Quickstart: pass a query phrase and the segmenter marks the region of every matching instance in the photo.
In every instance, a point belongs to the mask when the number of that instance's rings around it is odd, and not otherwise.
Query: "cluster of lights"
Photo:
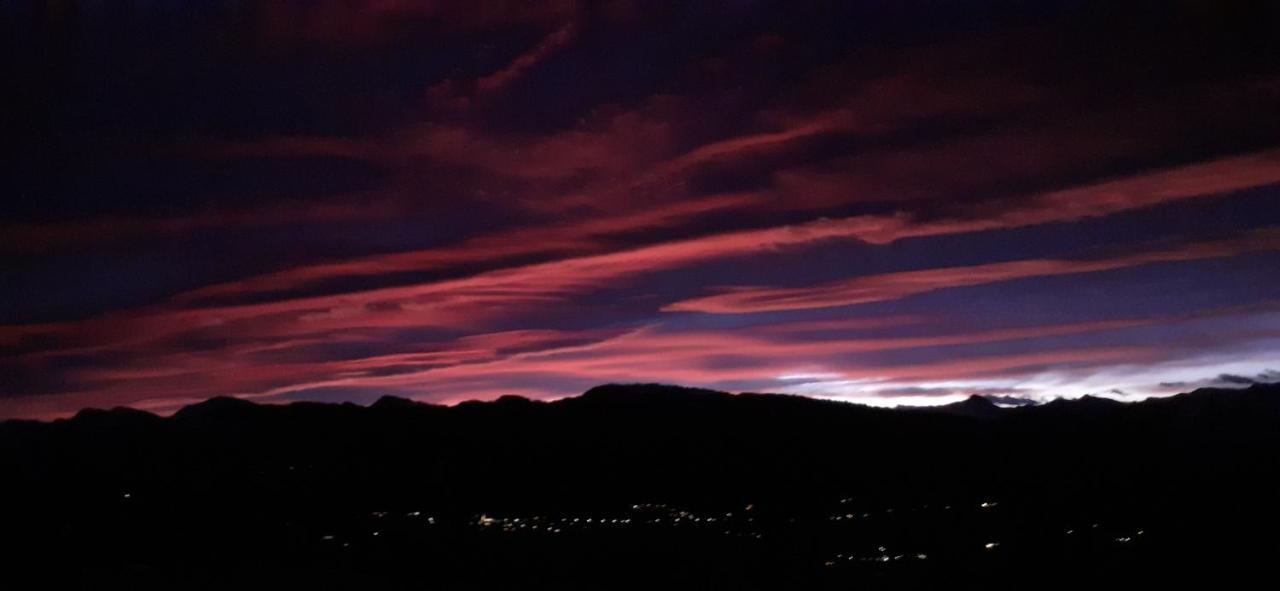
[[[694,526],[720,526],[726,535],[763,540],[763,534],[752,530],[754,505],[746,505],[742,512],[698,513],[659,503],[638,503],[630,506],[631,514],[602,516],[547,516],[541,515],[510,517],[501,517],[484,514],[477,515],[468,523],[475,528],[507,533],[532,532],[559,534],[569,531],[602,528],[622,528],[636,526],[683,527]],[[861,562],[884,563],[900,561],[925,560],[929,557],[923,553],[890,553],[881,545],[877,554],[836,554],[834,559],[826,562],[828,566],[845,562]],[[851,512],[828,515],[826,520],[837,522],[869,518],[878,513],[893,514],[894,508],[887,508],[880,511],[859,513]],[[429,525],[437,525],[437,518],[415,510],[403,513],[403,517]],[[1117,544],[1130,544],[1144,535],[1144,530],[1138,529],[1111,539]],[[984,551],[993,551],[1001,547],[1000,541],[987,541],[981,546]],[[999,504],[994,501],[981,501],[976,507],[981,510],[992,510]],[[390,511],[374,511],[368,515],[379,520],[394,516]],[[321,541],[336,543],[341,542],[334,534],[321,535]],[[854,501],[853,497],[839,499],[840,505],[851,505]],[[1064,529],[1065,535],[1076,535],[1077,529]],[[1089,530],[1097,530],[1102,526],[1098,523],[1090,523]],[[369,533],[370,537],[379,537],[383,532],[376,530]],[[935,505],[944,510],[950,510],[952,505]],[[132,497],[129,492],[121,492],[124,499]],[[340,546],[349,547],[350,543],[342,542]],[[922,505],[922,509],[928,510],[931,505]],[[791,518],[787,522],[794,523],[797,519]]]
[[[423,512],[414,510],[416,511],[410,511],[404,514],[405,518],[416,519],[425,519],[426,523],[432,525],[436,524],[436,518],[432,516],[426,515]],[[369,516],[378,519],[383,519],[391,516],[391,513],[386,511],[372,511]]]
[[[891,514],[895,513],[895,508],[891,507],[877,511],[875,510],[858,513],[856,512],[839,512],[827,516],[827,521],[846,521],[860,518],[867,519],[872,517],[879,513],[887,514]],[[994,501],[985,501],[978,504],[979,509],[989,510],[997,507],[998,503]],[[854,498],[850,497],[839,499],[839,504],[844,505],[850,504],[854,502]],[[918,510],[927,511],[931,509],[932,505],[928,504],[924,504],[918,507]],[[948,511],[952,509],[952,505],[946,504],[939,507],[942,510]],[[903,510],[910,511],[914,509],[909,507]]]
[[[833,559],[825,562],[824,565],[830,567],[835,566],[841,562],[858,562],[885,563],[909,560],[922,561],[928,559],[928,555],[924,553],[912,553],[890,554],[885,546],[879,546],[877,549],[878,553],[870,555],[852,554],[836,554]]]
[[[1137,529],[1127,535],[1118,535],[1113,538],[1115,542],[1124,544],[1136,541],[1145,534],[1145,530],[1141,529]],[[1065,535],[1075,535],[1077,530],[1072,528],[1069,528],[1064,531]],[[1096,523],[1090,524],[1090,529],[1095,530],[1101,528],[1100,524]]]
[[[841,515],[833,515],[828,517],[828,521],[835,521],[852,520],[857,518],[859,516],[852,513]],[[860,517],[864,519],[870,517],[870,513],[862,513]]]
[[[735,517],[734,512],[714,513],[697,513],[660,504],[635,504],[631,506],[633,516],[593,516],[589,517],[547,516],[496,517],[485,514],[476,516],[473,525],[479,528],[507,532],[532,531],[559,533],[572,529],[583,530],[588,528],[642,526],[663,526],[674,527],[697,526],[712,526],[731,523]],[[725,535],[736,535],[760,539],[764,536],[756,532],[739,532],[732,528],[724,530]],[[755,517],[739,517],[739,522],[751,523],[755,521]],[[747,506],[747,511],[751,511],[751,506]]]
[[[651,503],[631,504],[632,513],[628,515],[596,516],[547,516],[541,515],[510,517],[502,517],[485,514],[476,515],[468,524],[482,531],[498,531],[506,533],[531,532],[559,534],[572,530],[584,530],[604,527],[617,528],[642,525],[675,527],[728,525],[732,522],[749,523],[756,521],[754,517],[738,514],[735,521],[735,512],[713,513],[697,513],[663,504]],[[405,518],[431,525],[437,525],[437,517],[415,510],[402,514]],[[740,531],[730,526],[723,534],[759,539],[764,536],[758,532]],[[367,515],[376,520],[384,520],[400,515],[387,511],[372,511]],[[340,541],[334,534],[324,534],[319,537],[324,542],[336,543]],[[369,533],[370,537],[381,537],[382,531],[376,530]],[[754,509],[750,504],[745,507],[747,514]],[[341,543],[342,547],[349,547],[350,543]]]
[[[528,531],[539,531],[558,534],[569,528],[584,528],[590,526],[623,526],[632,524],[632,518],[584,518],[578,517],[574,518],[564,517],[556,518],[540,516],[514,517],[506,518],[481,515],[476,518],[474,525],[484,529],[494,528],[505,532]]]

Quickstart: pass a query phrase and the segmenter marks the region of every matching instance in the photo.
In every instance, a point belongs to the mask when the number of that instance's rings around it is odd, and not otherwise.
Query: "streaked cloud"
[[[1143,265],[1235,256],[1246,253],[1280,249],[1280,232],[1269,229],[1226,240],[1195,243],[1180,248],[1157,250],[1098,259],[1048,259],[1013,261],[963,267],[916,270],[860,277],[819,285],[796,288],[736,288],[724,293],[675,303],[664,307],[666,311],[735,314],[850,306],[903,298],[928,292],[1029,278],[1109,271]]]

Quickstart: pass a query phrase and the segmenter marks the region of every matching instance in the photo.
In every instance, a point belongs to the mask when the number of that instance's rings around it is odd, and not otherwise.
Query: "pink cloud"
[[[1035,374],[1056,368],[1106,366],[1157,361],[1172,354],[1165,347],[1097,347],[1002,354],[947,353],[938,360],[888,365],[856,361],[866,354],[908,349],[928,349],[1120,331],[1192,320],[1187,318],[1117,320],[959,332],[937,332],[916,336],[857,336],[861,332],[924,323],[925,318],[891,317],[785,322],[734,329],[678,331],[659,328],[563,330],[531,329],[472,334],[458,338],[402,344],[397,352],[327,358],[318,347],[343,341],[387,344],[377,333],[348,332],[301,338],[263,336],[202,351],[188,348],[178,351],[162,344],[133,349],[129,361],[66,372],[64,394],[0,399],[0,414],[7,416],[49,416],[78,406],[128,404],[164,408],[169,400],[187,400],[230,394],[273,401],[294,393],[331,387],[389,392],[439,401],[491,397],[516,390],[544,397],[566,396],[577,391],[528,385],[551,382],[563,384],[658,380],[703,385],[751,382],[766,390],[784,375],[821,374],[827,379],[904,385],[938,380],[1005,378]],[[1273,332],[1257,331],[1250,338],[1274,338]],[[1245,314],[1255,310],[1226,310],[1224,314]]]
[[[1280,249],[1280,233],[1269,230],[1250,233],[1240,238],[1198,243],[1179,248],[1153,251],[1102,259],[1080,260],[1040,259],[890,273],[852,278],[803,288],[735,288],[724,293],[677,302],[663,308],[668,311],[734,314],[847,306],[898,299],[934,291],[1027,278],[1098,272],[1156,263],[1227,257],[1251,252]]]
[[[794,251],[833,240],[858,240],[882,244],[905,238],[968,232],[1076,220],[1266,184],[1280,182],[1280,152],[1267,152],[1175,168],[1032,197],[983,218],[916,221],[901,215],[868,215],[756,230],[723,233],[629,249],[486,271],[471,276],[413,285],[234,306],[187,308],[166,306],[114,314],[82,322],[34,327],[0,328],[0,341],[13,343],[43,335],[69,335],[81,343],[113,344],[166,337],[190,331],[287,336],[346,329],[370,328],[474,326],[563,302],[606,285],[615,287],[647,274],[719,260],[780,251]],[[862,284],[856,279],[826,286],[824,291],[755,290],[732,292],[668,305],[667,310],[718,311],[811,308],[923,293],[910,285]],[[1114,268],[1154,262],[1229,255],[1203,245],[1193,252],[1147,254],[1108,262],[1020,262],[968,270],[988,273],[983,281]],[[378,256],[336,268],[300,269],[262,283],[267,288],[351,273],[376,274],[392,269],[408,269],[421,262],[411,256],[395,255],[388,266]],[[922,277],[928,290],[965,281],[940,272]],[[1264,234],[1232,246],[1237,249],[1272,248]],[[449,256],[428,252],[422,257],[428,262],[443,263]],[[900,282],[922,278],[910,275],[895,278]]]
[[[547,279],[562,270],[579,273],[598,261],[626,261],[618,270],[641,273],[717,259],[841,239],[886,244],[902,239],[1020,227],[1098,217],[1190,199],[1214,197],[1233,191],[1280,183],[1280,151],[1268,151],[1149,172],[1021,198],[990,203],[966,216],[917,221],[904,214],[856,216],[834,220],[821,220],[785,227],[724,233],[584,258],[571,258],[530,268]],[[528,229],[473,239],[455,247],[380,256],[299,268],[179,295],[178,301],[198,299],[206,295],[244,293],[285,289],[324,279],[437,268],[453,264],[500,260],[504,257],[527,254],[586,251],[597,245],[589,241],[619,232],[668,227],[700,215],[751,203],[752,196],[722,195],[655,208],[641,213],[596,218],[576,226]]]
[[[494,265],[511,258],[544,255],[570,255],[604,249],[602,240],[612,235],[658,229],[716,212],[735,208],[750,200],[747,196],[721,195],[714,198],[678,203],[629,215],[594,218],[577,224],[525,227],[468,239],[457,245],[310,265],[201,288],[175,296],[176,302],[196,302],[210,297],[233,296],[286,290],[329,279],[373,276],[401,272],[442,270],[479,263]]]

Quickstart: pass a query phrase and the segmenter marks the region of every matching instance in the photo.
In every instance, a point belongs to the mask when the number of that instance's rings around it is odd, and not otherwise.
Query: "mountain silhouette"
[[[233,398],[214,398],[163,417],[132,409],[86,410],[67,420],[0,422],[5,557],[47,588],[243,588],[274,584],[328,588],[522,588],[545,585],[563,588],[915,588],[1120,583],[1186,582],[1253,559],[1264,565],[1277,543],[1251,541],[1279,523],[1271,486],[1280,476],[1280,385],[1211,389],[1130,404],[1089,397],[1024,407],[1002,407],[979,395],[941,408],[887,409],[777,394],[738,394],[654,384],[610,385],[550,403],[517,397],[441,406],[387,396],[368,406],[305,402],[269,406]]]
[[[987,398],[979,395],[972,395],[965,400],[924,410],[977,418],[994,418],[1002,415],[1002,409]]]

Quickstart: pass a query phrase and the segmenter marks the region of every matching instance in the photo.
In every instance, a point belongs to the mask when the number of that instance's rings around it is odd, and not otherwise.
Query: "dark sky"
[[[604,381],[659,381],[743,391],[791,392],[881,404],[948,402],[973,392],[1041,399],[1090,393],[1133,399],[1206,385],[1280,380],[1280,7],[1269,1],[998,1],[416,2],[402,1],[5,2],[0,11],[5,213],[0,218],[0,417],[54,417],[88,406],[128,405],[160,411],[225,393],[276,403],[301,399],[368,402],[385,393],[441,403],[511,394],[545,398],[571,395]]]

